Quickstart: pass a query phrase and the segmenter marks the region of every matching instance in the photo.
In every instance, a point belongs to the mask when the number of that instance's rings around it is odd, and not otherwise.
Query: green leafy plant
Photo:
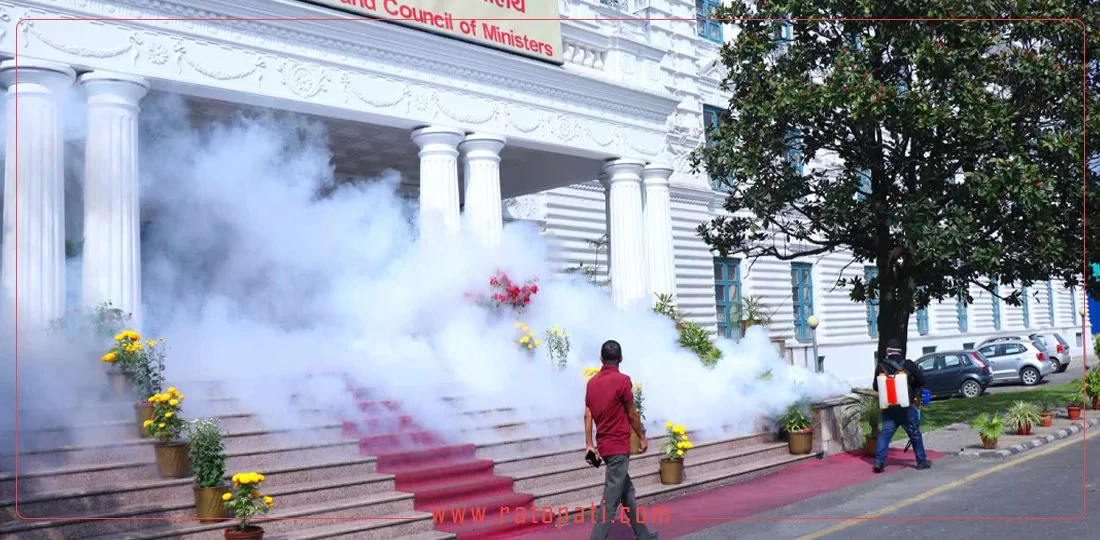
[[[1084,377],[1083,385],[1085,393],[1091,398],[1096,397],[1100,397],[1100,371],[1089,370]]]
[[[645,417],[645,410],[644,401],[643,384],[637,380],[632,383],[633,397],[634,402],[640,418],[644,423]]]
[[[203,488],[216,487],[224,484],[226,472],[225,468],[226,458],[220,426],[216,419],[202,419],[191,422],[188,431],[188,440],[191,469],[195,480],[196,487]]]
[[[666,439],[662,447],[662,452],[667,460],[680,460],[685,458],[688,451],[692,449],[693,445],[686,434],[686,430],[684,426],[666,422]]]
[[[1006,423],[1015,430],[1021,431],[1029,429],[1033,426],[1038,425],[1041,421],[1039,408],[1033,403],[1022,401],[1016,401],[1008,410],[1005,415]]]
[[[132,321],[132,314],[115,307],[111,302],[106,302],[93,309],[71,310],[61,317],[50,322],[49,333],[70,336],[76,336],[83,335],[95,338],[106,338],[116,334]]]
[[[1039,392],[1036,397],[1035,402],[1041,413],[1049,413],[1057,404],[1054,397],[1048,393]]]
[[[676,306],[674,296],[657,293],[657,301],[652,311],[668,318],[674,322],[679,333],[679,343],[683,348],[693,351],[706,367],[713,367],[721,359],[721,351],[712,343],[710,334],[701,326],[695,323],[684,320],[683,316]]]
[[[147,401],[153,404],[153,419],[145,421],[144,427],[154,439],[162,443],[178,441],[186,425],[180,414],[181,410],[181,405],[184,395],[178,392],[174,387],[170,387],[165,393],[159,393],[149,397]]]
[[[1085,388],[1083,383],[1084,382],[1078,379],[1070,383],[1070,393],[1068,397],[1068,402],[1069,406],[1082,407],[1085,401]]]
[[[569,352],[571,347],[569,335],[559,327],[555,326],[548,330],[545,337],[547,353],[551,361],[552,365],[560,370],[564,370],[566,366]]]
[[[971,427],[976,430],[983,441],[996,442],[1004,433],[1005,427],[1003,418],[999,415],[994,415],[987,413],[982,413],[971,423]]]
[[[734,320],[740,322],[744,323],[746,327],[756,325],[769,326],[772,322],[772,313],[768,311],[762,300],[757,296],[748,296],[743,298],[735,306],[731,314]]]
[[[812,420],[810,414],[810,406],[805,402],[798,402],[790,406],[783,415],[779,417],[778,422],[783,429],[788,432],[795,432],[805,430],[812,427]]]
[[[248,522],[256,516],[265,513],[275,504],[271,497],[262,495],[259,490],[259,485],[266,480],[262,474],[255,472],[234,474],[231,480],[233,487],[231,491],[223,495],[226,507],[238,521],[235,530],[242,532],[253,530]]]

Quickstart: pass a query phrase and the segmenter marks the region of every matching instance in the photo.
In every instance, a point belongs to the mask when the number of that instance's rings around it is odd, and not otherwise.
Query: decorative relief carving
[[[491,102],[465,94],[449,93],[437,100],[438,110],[451,119],[470,124],[484,124],[496,118],[503,113],[501,104],[495,101]]]
[[[605,147],[611,146],[620,135],[621,130],[605,123],[594,122],[589,124],[587,132],[590,139],[599,145]]]
[[[646,156],[653,156],[658,154],[665,146],[665,142],[664,137],[656,135],[646,134],[639,134],[636,136],[627,138],[625,142],[629,148]]]
[[[0,9],[0,42],[6,37],[7,33],[7,26],[11,23],[12,19],[8,11],[8,7],[3,5]]]
[[[351,74],[346,72],[341,75],[341,83],[345,92],[345,104],[353,97],[364,103],[379,108],[388,108],[398,105],[410,95],[410,87],[393,80],[370,76],[361,76],[357,78],[367,78],[371,81],[367,86],[371,89],[365,94],[360,92]]]
[[[32,36],[42,43],[60,52],[86,58],[108,59],[132,52],[134,63],[139,58],[143,41],[135,32],[125,31],[124,44],[111,47],[92,48],[80,45],[71,45],[60,39],[50,36],[39,30],[36,21],[24,20],[20,26],[24,36],[21,48],[26,49],[33,47]],[[112,37],[118,33],[117,27],[106,26],[102,23],[82,21],[74,21],[50,26],[50,30],[55,32],[62,31],[69,35],[78,34],[85,43],[92,42],[99,43],[110,42]],[[72,27],[79,24],[80,28],[78,32]],[[95,34],[94,38],[90,39],[89,32]]]
[[[531,109],[512,108],[506,112],[508,122],[511,126],[524,133],[531,133],[537,130],[543,123],[542,115],[540,115],[538,111]]]
[[[433,104],[438,110],[438,96],[436,91],[431,89],[414,87],[410,89],[410,99],[406,101],[407,107],[407,111],[411,113],[416,112],[424,114],[433,109]]]
[[[292,92],[301,97],[310,98],[325,90],[325,85],[330,79],[325,72],[324,68],[304,64],[297,62],[283,61],[277,70],[283,74],[283,82]]]
[[[569,142],[578,137],[584,130],[584,126],[580,122],[573,118],[558,114],[551,126],[551,132],[563,142]]]
[[[209,78],[221,81],[237,80],[256,75],[257,86],[262,83],[263,71],[266,67],[266,63],[263,58],[255,54],[249,54],[255,58],[250,66],[233,71],[228,71],[206,66],[205,62],[201,63],[191,59],[188,48],[179,40],[174,48],[176,55],[178,73],[182,74],[186,65],[195,71]],[[211,63],[219,65],[233,64],[232,60],[236,52],[228,47],[222,46],[217,48],[219,53],[212,55],[216,58]]]
[[[505,216],[513,220],[526,220],[541,221],[545,219],[545,209],[543,196],[539,194],[532,194],[505,200],[503,203],[503,208]]]

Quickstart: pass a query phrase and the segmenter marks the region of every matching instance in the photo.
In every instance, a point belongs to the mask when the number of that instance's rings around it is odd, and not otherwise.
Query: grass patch
[[[926,433],[958,422],[971,423],[980,413],[1002,414],[1016,401],[1036,402],[1042,394],[1055,401],[1057,407],[1066,406],[1072,393],[1073,382],[1055,386],[1047,385],[1035,389],[984,395],[970,399],[958,397],[936,400],[923,408],[921,415],[921,432]],[[903,429],[899,428],[893,440],[905,440],[907,436]]]

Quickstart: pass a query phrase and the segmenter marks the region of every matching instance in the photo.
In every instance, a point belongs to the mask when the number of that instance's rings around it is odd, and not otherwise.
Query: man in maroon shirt
[[[630,378],[620,372],[619,365],[622,360],[621,345],[615,341],[608,341],[603,344],[601,351],[602,370],[588,381],[585,402],[585,424],[586,452],[594,452],[606,462],[605,488],[602,503],[607,511],[604,515],[608,519],[597,518],[591,536],[591,540],[606,540],[611,524],[618,512],[620,504],[627,510],[629,520],[636,538],[640,540],[658,539],[656,533],[651,534],[643,523],[638,522],[634,487],[628,473],[628,466],[631,450],[630,437],[632,429],[639,436],[642,453],[648,449],[648,442],[633,397],[633,390]],[[596,428],[596,440],[598,444],[594,445],[592,427],[594,421]]]

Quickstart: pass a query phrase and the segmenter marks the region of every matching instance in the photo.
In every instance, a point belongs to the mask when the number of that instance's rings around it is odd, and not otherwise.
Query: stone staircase
[[[454,418],[434,422],[436,429],[427,429],[395,402],[381,399],[347,381],[347,396],[360,412],[349,419],[301,402],[292,429],[269,426],[247,411],[228,389],[212,387],[197,399],[181,381],[179,387],[189,395],[184,411],[197,410],[220,419],[227,453],[227,472],[261,471],[267,478],[262,490],[276,499],[276,508],[255,522],[265,528],[267,539],[360,538],[427,540],[453,538],[500,538],[523,532],[536,525],[515,522],[515,508],[552,507],[559,519],[600,502],[604,471],[595,471],[582,460],[583,440],[579,418],[538,418],[509,409],[486,408],[461,398],[444,399]],[[157,477],[150,440],[138,438],[131,403],[116,402],[91,406],[98,421],[73,428],[44,428],[20,432],[18,515],[14,505],[16,488],[14,474],[0,472],[0,538],[38,539],[105,538],[124,540],[163,538],[218,539],[226,523],[203,524],[194,519],[191,479],[167,480]],[[697,442],[686,464],[684,483],[672,487],[660,484],[657,465],[660,437],[651,438],[649,454],[633,458],[631,468],[640,504],[749,479],[809,457],[788,455],[785,443],[773,442],[766,433]],[[15,461],[10,449],[0,449],[0,470],[12,470]],[[485,522],[474,524],[470,508],[484,509]],[[664,433],[654,424],[649,433]]]

